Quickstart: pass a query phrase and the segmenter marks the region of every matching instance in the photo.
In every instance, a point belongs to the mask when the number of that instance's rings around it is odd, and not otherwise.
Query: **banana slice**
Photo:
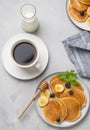
[[[44,96],[48,98],[50,97],[50,92],[47,88],[46,90],[41,92],[41,96]]]
[[[88,16],[90,16],[90,7],[88,7],[87,12]]]
[[[64,90],[64,86],[60,84],[56,84],[55,87],[55,91],[58,92],[63,92]]]
[[[88,17],[86,21],[87,25],[90,26],[90,17]]]
[[[42,97],[39,97],[38,102],[39,106],[42,107],[46,106],[48,103],[48,98],[44,96],[40,96]]]

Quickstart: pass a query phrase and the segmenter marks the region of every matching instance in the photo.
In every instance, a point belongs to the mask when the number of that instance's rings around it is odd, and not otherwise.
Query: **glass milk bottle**
[[[39,23],[38,25],[38,20],[36,16],[36,8],[32,5],[30,4],[26,4],[21,7],[21,12],[22,24],[22,28],[27,32],[32,32],[36,31],[36,28],[37,30]]]

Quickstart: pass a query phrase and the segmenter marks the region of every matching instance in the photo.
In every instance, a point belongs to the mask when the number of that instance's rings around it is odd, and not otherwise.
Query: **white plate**
[[[88,31],[90,31],[90,26],[88,26],[86,22],[79,22],[73,19],[68,12],[68,10],[67,9],[70,3],[70,0],[66,0],[66,10],[68,15],[70,19],[75,25],[81,29]]]
[[[18,35],[17,35],[11,38],[5,45],[2,52],[2,60],[4,67],[8,73],[14,77],[19,79],[24,80],[32,79],[40,75],[45,69],[48,63],[48,57],[49,59],[47,47],[46,46],[42,40],[36,36],[35,36],[31,34],[20,34]],[[28,70],[28,71],[17,66],[12,60],[10,53],[10,49],[14,43],[22,39],[31,41],[36,44],[37,44],[37,45],[39,52],[40,56],[39,61],[40,64],[41,62],[41,66],[40,70],[35,69],[35,68]]]
[[[89,95],[89,90],[87,86],[83,83],[81,82],[84,89],[84,92],[86,96],[87,100],[86,106],[81,110],[82,113],[80,118],[73,122],[67,122],[65,121],[60,124],[53,124],[47,121],[44,116],[40,107],[38,104],[38,97],[35,102],[35,103],[37,111],[42,119],[47,123],[55,127],[63,127],[61,128],[65,127],[69,127],[74,125],[78,123],[84,118],[88,111],[89,107],[90,104],[88,103],[90,102]],[[52,76],[56,75],[57,73],[53,73],[55,74],[52,74],[48,76],[44,79],[42,80],[45,80],[49,83]],[[61,72],[57,72],[59,73]],[[42,81],[41,80],[41,82],[42,82]]]

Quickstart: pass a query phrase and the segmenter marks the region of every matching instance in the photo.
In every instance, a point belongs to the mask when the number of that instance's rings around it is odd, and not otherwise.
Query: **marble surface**
[[[42,130],[61,130],[61,128],[55,128],[47,124],[41,119],[36,111],[35,104],[33,104],[25,116],[22,120],[18,120],[17,118],[18,114],[23,108],[27,103],[34,93],[37,87],[37,86],[42,79],[49,74],[57,71],[61,71],[69,69],[75,69],[73,65],[68,58],[61,41],[70,36],[76,33],[80,30],[74,26],[68,18],[66,13],[65,4],[66,0],[7,0],[0,0],[0,35],[0,54],[4,45],[10,37],[20,33],[26,33],[22,30],[21,25],[21,23],[19,11],[20,7],[25,3],[29,3],[34,4],[35,7],[36,5],[37,12],[37,16],[39,20],[40,25],[39,28],[34,34],[42,39],[48,47],[49,53],[50,58],[48,66],[44,73],[35,79],[27,81],[24,81],[18,80],[12,77],[7,73],[3,67],[1,59],[0,61],[0,130],[30,130],[37,130],[35,129]],[[65,128],[62,130],[78,130],[83,129],[81,130],[89,129],[90,127],[90,111],[89,111],[86,117],[78,124],[70,128]],[[86,79],[83,79],[89,88],[90,90],[90,80]],[[1,55],[0,55],[0,59],[2,58],[1,57]]]

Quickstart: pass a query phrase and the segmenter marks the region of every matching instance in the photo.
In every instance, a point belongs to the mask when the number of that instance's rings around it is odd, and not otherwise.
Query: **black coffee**
[[[13,55],[14,58],[17,63],[23,65],[27,65],[34,61],[36,57],[37,52],[36,51],[35,47],[31,44],[27,42],[23,42],[19,44],[14,48]]]

